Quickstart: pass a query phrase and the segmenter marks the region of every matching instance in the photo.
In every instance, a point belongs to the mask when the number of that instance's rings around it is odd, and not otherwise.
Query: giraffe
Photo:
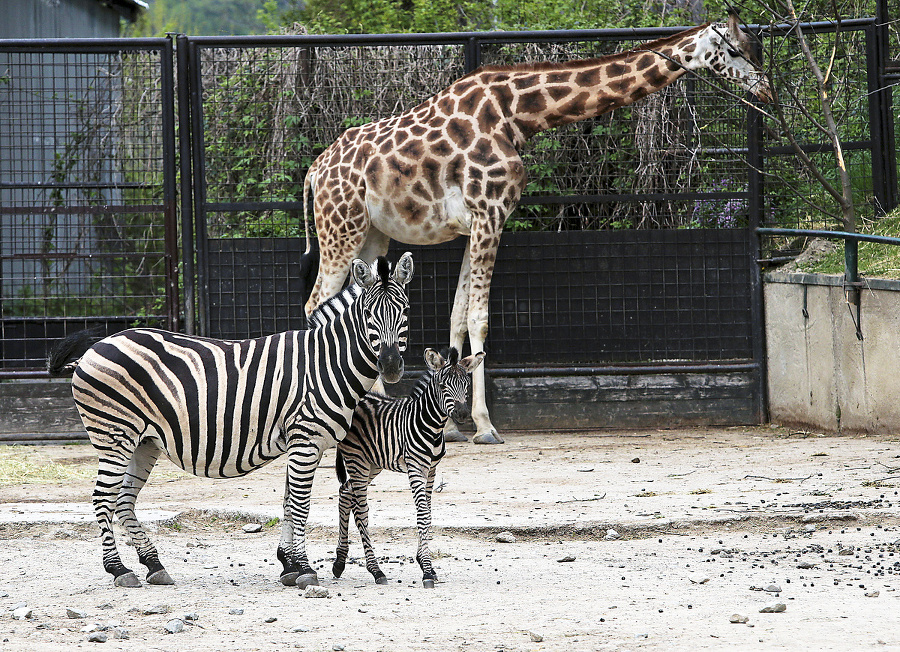
[[[313,161],[304,182],[304,222],[310,190],[319,246],[319,271],[306,307],[307,314],[341,289],[353,258],[369,260],[386,253],[391,239],[408,244],[438,244],[463,235],[468,238],[451,313],[450,345],[461,351],[467,332],[472,354],[483,352],[488,329],[489,288],[503,225],[519,200],[527,181],[520,153],[527,140],[543,130],[597,116],[628,105],[671,84],[687,72],[706,69],[752,93],[762,102],[771,102],[770,86],[734,13],[729,13],[727,23],[709,23],[615,54],[593,59],[504,66],[482,66],[407,112],[347,130]],[[504,443],[491,421],[485,398],[484,366],[473,372],[472,416],[476,426],[475,443]]]

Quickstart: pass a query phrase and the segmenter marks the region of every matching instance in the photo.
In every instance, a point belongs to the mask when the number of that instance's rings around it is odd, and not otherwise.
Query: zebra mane
[[[339,316],[344,313],[351,304],[359,297],[363,294],[363,288],[355,284],[352,284],[340,292],[319,305],[307,319],[307,329],[313,329],[318,328],[326,325],[332,322]]]
[[[427,367],[425,371],[419,378],[411,390],[409,396],[410,400],[421,396],[430,383],[432,378],[436,372]],[[448,367],[458,363],[459,355],[456,347],[450,347],[441,350],[441,354],[447,362]]]

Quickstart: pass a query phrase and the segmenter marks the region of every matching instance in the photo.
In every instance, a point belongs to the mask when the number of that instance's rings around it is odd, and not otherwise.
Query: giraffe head
[[[727,23],[713,23],[697,32],[690,53],[686,50],[678,57],[683,66],[689,70],[709,69],[719,77],[733,81],[744,89],[752,93],[762,102],[769,103],[773,98],[768,80],[756,56],[751,38],[740,29],[737,15],[733,12],[729,12]],[[688,48],[690,43],[684,43],[683,47]]]

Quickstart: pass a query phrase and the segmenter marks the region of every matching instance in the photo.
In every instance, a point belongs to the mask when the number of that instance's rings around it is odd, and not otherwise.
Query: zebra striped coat
[[[416,558],[423,572],[423,585],[433,589],[436,578],[429,549],[431,518],[431,500],[436,468],[445,453],[443,430],[449,418],[459,421],[468,419],[470,412],[467,400],[471,372],[484,360],[484,352],[458,360],[457,349],[451,348],[446,358],[433,349],[426,349],[425,356],[428,372],[415,386],[409,397],[393,398],[371,393],[360,402],[347,435],[338,445],[336,467],[341,484],[339,507],[339,540],[332,572],[338,578],[343,572],[349,550],[349,516],[352,508],[364,548],[367,569],[380,585],[388,581],[377,563],[368,529],[367,490],[371,480],[383,470],[407,473],[417,512],[418,548]]]
[[[306,555],[305,534],[313,476],[323,451],[345,435],[355,408],[380,373],[387,382],[396,382],[402,375],[407,338],[409,305],[405,287],[412,276],[412,257],[407,252],[392,270],[382,257],[371,268],[361,260],[353,261],[352,278],[359,286],[332,299],[341,307],[308,331],[292,331],[247,341],[215,340],[150,329],[128,330],[104,339],[86,351],[73,371],[73,395],[87,432],[100,457],[93,502],[102,537],[104,568],[113,575],[117,586],[140,586],[140,581],[120,560],[111,525],[113,511],[128,531],[151,584],[173,583],[133,511],[136,498],[161,453],[183,469],[202,477],[228,478],[241,476],[288,452],[282,535],[277,554],[283,565],[282,583],[302,586],[318,582]],[[57,376],[78,352],[70,341],[51,354],[47,369]]]

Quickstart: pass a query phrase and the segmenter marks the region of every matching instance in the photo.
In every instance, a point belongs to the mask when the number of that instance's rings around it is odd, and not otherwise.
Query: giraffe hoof
[[[450,432],[444,432],[444,442],[469,442],[468,438],[462,433],[457,430]]]
[[[435,587],[435,581],[432,579],[423,579],[423,588],[430,589],[434,589]]]
[[[477,444],[501,444],[505,443],[503,439],[497,433],[492,431],[492,432],[478,434],[473,438],[473,442]]]
[[[292,572],[286,572],[281,575],[280,578],[281,583],[285,586],[295,586],[297,579],[299,576],[299,572],[296,571]]]
[[[152,585],[174,585],[175,583],[165,569],[162,569],[147,575],[147,582]]]
[[[133,572],[128,572],[116,577],[113,584],[118,587],[131,588],[139,588],[142,586],[141,582]]]
[[[309,586],[318,586],[319,584],[317,575],[313,572],[297,576],[295,584],[299,589],[303,590]]]

